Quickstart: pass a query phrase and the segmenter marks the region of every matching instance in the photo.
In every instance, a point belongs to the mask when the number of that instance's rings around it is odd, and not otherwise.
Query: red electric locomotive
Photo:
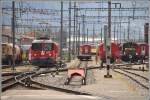
[[[113,63],[116,59],[120,58],[120,48],[119,44],[115,43],[111,43],[111,56],[110,60],[111,58],[111,63]],[[106,62],[106,58],[104,46],[104,43],[100,43],[98,47],[97,54],[97,55],[101,61],[102,63]]]
[[[82,60],[85,59],[86,60],[91,59],[91,45],[89,44],[84,44],[80,46],[80,56],[79,54],[78,59]]]
[[[130,62],[129,61],[133,63],[136,62],[147,59],[148,57],[148,48],[149,48],[148,44],[144,43],[138,43],[130,42],[126,42],[128,43],[124,43],[122,47],[122,54],[121,59],[126,62]]]
[[[39,40],[34,40],[32,43],[31,47],[29,51],[29,59],[32,65],[35,65],[41,67],[53,67],[55,66],[57,62],[56,63],[56,59],[58,55],[58,47],[57,43],[56,43],[49,39],[37,39]]]

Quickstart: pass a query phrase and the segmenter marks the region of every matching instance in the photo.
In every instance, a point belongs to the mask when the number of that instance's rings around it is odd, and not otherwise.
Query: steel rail
[[[123,75],[129,78],[144,88],[148,90],[149,88],[149,87],[143,84],[139,81],[129,75],[122,72],[118,71],[114,69],[113,70],[113,71]]]
[[[139,74],[134,73],[123,69],[121,69],[122,71],[135,75],[140,77],[146,80],[146,81],[150,81],[149,80],[148,78],[143,76]]]

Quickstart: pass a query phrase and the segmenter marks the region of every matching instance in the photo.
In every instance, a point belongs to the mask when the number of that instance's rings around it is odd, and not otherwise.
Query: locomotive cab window
[[[40,43],[32,43],[32,50],[42,50],[42,44]]]
[[[46,51],[52,50],[52,43],[45,43],[43,47],[43,50]]]

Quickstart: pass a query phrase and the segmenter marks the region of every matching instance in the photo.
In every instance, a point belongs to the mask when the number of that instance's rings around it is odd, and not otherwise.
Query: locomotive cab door
[[[87,46],[84,47],[85,51],[85,54],[88,54],[89,52],[89,47]]]
[[[144,57],[146,49],[145,46],[141,46],[141,55],[143,55]]]

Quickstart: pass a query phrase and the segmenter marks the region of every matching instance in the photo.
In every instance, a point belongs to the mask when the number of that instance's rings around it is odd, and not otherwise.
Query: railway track
[[[36,81],[31,78],[30,77],[31,81],[30,81],[32,85],[35,85],[41,87],[41,88],[50,89],[57,91],[63,92],[71,94],[82,95],[93,95],[91,94],[86,92],[74,90],[66,88],[64,88],[56,86],[50,85],[46,85]]]
[[[123,69],[127,70],[131,70],[135,71],[133,70],[138,71],[150,71],[147,69],[142,69],[136,68],[132,68],[132,65],[143,65],[141,64],[115,64],[114,68],[117,69]],[[126,67],[129,66],[131,67]],[[146,62],[145,64],[147,64]]]
[[[123,69],[113,69],[113,71],[123,75],[129,78],[133,81],[137,83],[139,85],[145,89],[149,90],[147,89],[149,89],[148,85],[149,83],[149,79],[148,79],[145,77],[135,73],[127,71]]]
[[[19,85],[19,83],[23,80],[25,80],[28,76],[28,75],[36,73],[36,71],[40,70],[38,68],[32,71],[24,72],[18,72],[6,73],[2,73],[3,80],[2,81],[2,92],[3,92],[17,85]]]
[[[41,74],[51,73],[52,72],[56,72],[56,70],[54,70],[48,71],[47,70],[43,71],[35,72],[36,71],[31,72],[21,73],[17,75],[12,77],[13,79],[14,80],[10,81],[6,84],[6,82],[2,82],[4,83],[2,89],[3,92],[11,88],[16,85],[20,85],[24,86],[28,88],[37,89],[52,89],[54,90],[68,93],[82,95],[92,95],[90,94],[85,92],[77,91],[65,88],[53,86],[51,85],[45,85],[41,83],[37,82],[33,80],[33,77],[35,77]],[[62,71],[67,71],[67,69],[62,69],[59,71],[64,72]]]
[[[10,78],[2,81],[2,85],[3,85],[2,91],[4,91],[18,84],[18,82],[20,82],[20,84],[25,85],[25,83],[19,81],[20,80],[15,81],[15,79],[14,81],[15,77],[21,76],[26,74],[24,73],[26,73],[27,77],[28,75],[27,73],[30,73],[28,72],[12,72],[14,73],[2,73],[2,75],[3,77],[8,76],[12,76]],[[92,67],[94,66],[87,67],[88,62],[84,61],[80,61],[82,62],[78,62],[80,63],[75,67],[80,68],[78,67],[83,68],[84,68],[85,72],[88,72],[87,71],[87,70],[96,69],[101,67]],[[58,71],[58,70],[54,69],[52,70],[48,70],[39,72],[39,74],[45,73],[43,74],[49,73],[53,73],[57,71]],[[68,70],[67,68],[61,68],[63,69],[59,69],[59,73],[60,72],[64,72]],[[85,74],[85,80],[83,80],[81,81],[85,81],[82,83],[86,84],[86,81],[85,83],[86,78],[86,73]],[[35,72],[40,69],[38,68],[34,71],[32,72]],[[25,78],[24,77],[21,81],[26,79],[28,77]],[[76,79],[75,80],[75,81],[79,79],[78,78]],[[37,74],[33,75],[33,76],[37,76],[35,75]]]
[[[10,65],[2,65],[2,69],[5,69],[13,67]],[[26,63],[28,64],[16,64],[15,67],[23,66],[30,65],[30,63]]]
[[[52,89],[58,91],[67,93],[71,94],[82,95],[93,95],[91,94],[86,92],[80,91],[75,90],[67,88],[68,87],[64,87],[52,85],[48,84],[50,85],[46,85],[40,82],[38,82],[35,80],[33,78],[41,74],[43,74],[43,72],[42,73],[38,73],[34,75],[30,76],[30,81],[32,85],[36,85],[42,88],[48,89]],[[79,64],[75,67],[78,68],[82,68],[79,66],[83,66],[88,63],[79,62]],[[67,69],[63,69],[62,71],[62,69],[59,71],[63,72],[69,70]],[[45,72],[44,73],[45,74],[51,72],[49,71],[50,72],[47,71]],[[76,81],[80,81],[78,77]],[[71,83],[72,78],[70,81]],[[53,72],[55,71],[50,71]]]
[[[35,81],[33,78],[34,77],[36,77],[41,74],[52,73],[56,72],[57,71],[58,71],[57,69],[53,69],[51,70],[39,71],[35,71],[23,73],[19,73],[15,75],[14,74],[15,82],[13,78],[13,81],[11,82],[12,83],[8,85],[4,85],[6,86],[2,88],[2,91],[5,91],[10,88],[16,85],[20,85],[24,86],[28,88],[35,89],[43,89],[41,90],[45,89],[43,90],[48,89],[50,89],[63,92],[72,94],[85,95],[93,95],[91,94],[86,92],[70,89],[65,87],[61,87],[52,85],[46,85],[40,82]],[[88,70],[100,68],[101,67],[92,67],[94,66],[87,67],[88,62],[83,61],[79,63],[78,66],[75,67],[80,68],[84,68],[85,72]],[[60,72],[65,72],[69,69],[65,68],[61,68],[63,69],[59,69],[59,73]],[[136,80],[137,83],[142,83],[138,81],[132,77],[128,75],[126,75],[130,78],[132,78],[132,80]],[[144,85],[140,85],[147,89],[149,88],[143,84]],[[118,73],[124,74],[126,73],[120,72]],[[85,75],[85,81],[86,79],[86,73]],[[79,80],[78,79],[77,77],[77,80],[78,81],[81,81]],[[5,82],[1,82],[3,83],[5,84]],[[116,69],[119,70],[121,69]],[[114,70],[116,70],[115,68]]]
[[[17,85],[18,82],[15,81],[15,77],[13,76],[7,79],[3,80],[2,81],[2,92],[3,92],[8,89],[16,85]]]

